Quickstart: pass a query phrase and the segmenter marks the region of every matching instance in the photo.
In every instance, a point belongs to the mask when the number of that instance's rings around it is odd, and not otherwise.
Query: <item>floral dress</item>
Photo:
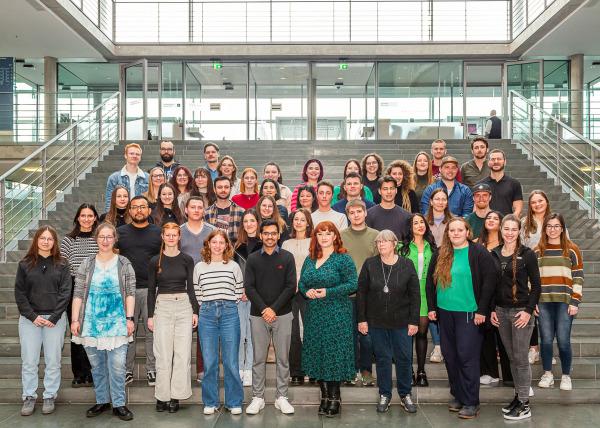
[[[307,299],[307,307],[304,319],[304,329],[302,363],[303,369],[310,378],[329,381],[343,381],[353,379],[355,374],[352,315],[352,307],[348,296],[357,290],[357,278],[355,265],[349,254],[340,254],[334,252],[329,257],[317,270],[316,261],[309,257],[305,259],[302,269],[299,285],[299,290],[305,298],[307,290],[323,288],[327,289],[325,298]]]

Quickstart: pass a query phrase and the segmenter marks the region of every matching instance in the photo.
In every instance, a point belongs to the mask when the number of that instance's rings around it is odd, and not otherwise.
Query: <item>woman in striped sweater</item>
[[[213,414],[219,407],[219,343],[221,348],[224,370],[225,406],[234,415],[241,414],[244,395],[241,379],[238,372],[238,355],[240,339],[240,324],[237,305],[243,295],[243,277],[240,267],[233,259],[233,247],[227,233],[219,228],[211,232],[204,242],[202,252],[203,260],[194,267],[193,280],[197,299],[200,306],[198,327],[204,366],[204,376],[202,384],[202,397],[204,404],[204,414]]]
[[[570,337],[573,318],[578,312],[578,308],[582,295],[582,289],[584,280],[582,259],[579,248],[567,238],[564,218],[560,214],[554,213],[546,217],[543,224],[541,240],[535,250],[538,259],[542,288],[540,299],[538,304],[539,322],[541,337],[541,353],[544,372],[538,387],[547,388],[555,384],[552,372],[552,356],[554,336],[556,335],[562,370],[560,390],[572,390],[572,385],[570,375],[572,356]]]

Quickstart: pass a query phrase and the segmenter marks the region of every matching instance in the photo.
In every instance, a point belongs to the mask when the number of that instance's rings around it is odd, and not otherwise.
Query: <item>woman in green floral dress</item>
[[[341,407],[340,382],[352,379],[355,375],[351,303],[348,296],[357,290],[356,267],[344,248],[338,231],[331,221],[320,222],[313,232],[309,253],[303,265],[298,290],[308,299],[304,322],[304,334],[302,363],[304,371],[309,377],[318,379],[321,389],[321,403],[319,407],[319,414],[324,414],[329,417],[335,417],[339,412]]]

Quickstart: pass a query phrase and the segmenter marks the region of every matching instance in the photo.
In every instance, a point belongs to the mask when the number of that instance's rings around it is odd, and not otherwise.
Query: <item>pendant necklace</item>
[[[389,292],[388,283],[392,272],[393,266],[390,266],[390,271],[386,280],[385,270],[384,266],[383,261],[381,261],[383,274],[385,284],[383,290],[384,293],[388,293]]]

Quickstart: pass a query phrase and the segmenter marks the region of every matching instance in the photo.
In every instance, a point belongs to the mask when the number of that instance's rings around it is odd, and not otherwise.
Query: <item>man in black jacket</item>
[[[165,174],[165,181],[168,182],[171,178],[175,169],[181,164],[174,159],[175,148],[172,142],[167,140],[163,140],[160,145],[160,155],[161,161],[157,163],[154,167],[149,169],[147,173],[150,173],[152,169],[157,167],[162,169]]]

